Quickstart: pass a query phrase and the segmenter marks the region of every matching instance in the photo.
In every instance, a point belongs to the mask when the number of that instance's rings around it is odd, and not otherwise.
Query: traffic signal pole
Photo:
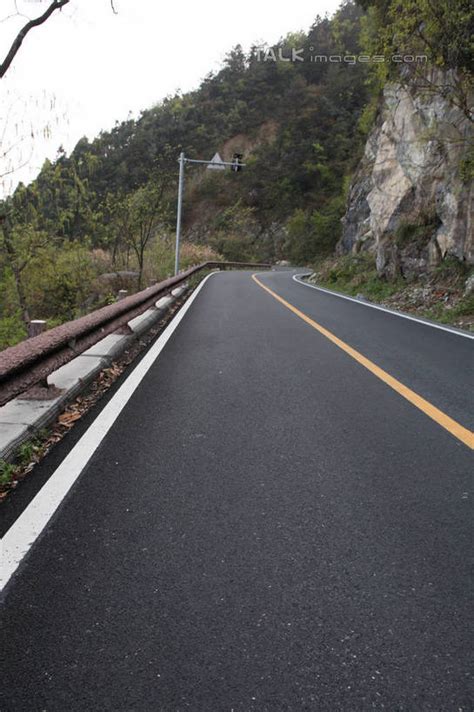
[[[184,175],[186,158],[184,152],[181,152],[179,159],[179,172],[178,195],[177,215],[176,236],[175,259],[175,275],[178,275],[179,271],[180,239],[181,237],[182,209],[184,189]]]
[[[175,275],[178,275],[180,267],[180,247],[182,220],[183,204],[185,181],[185,167],[186,163],[195,164],[201,164],[212,165],[210,161],[186,158],[185,153],[182,151],[178,159],[179,165],[178,199],[177,210],[176,235],[175,258]],[[246,165],[240,161],[240,153],[238,158],[232,162],[222,162],[217,165],[224,166],[230,166],[234,171],[239,170]]]

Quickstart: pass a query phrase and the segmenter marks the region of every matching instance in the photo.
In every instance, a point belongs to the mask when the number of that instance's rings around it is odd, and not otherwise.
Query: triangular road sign
[[[225,170],[226,167],[219,153],[217,151],[216,153],[210,162],[207,166],[208,169],[213,170]]]

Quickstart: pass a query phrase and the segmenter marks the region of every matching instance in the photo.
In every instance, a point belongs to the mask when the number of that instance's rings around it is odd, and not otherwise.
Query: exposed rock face
[[[389,277],[400,272],[408,277],[428,270],[448,254],[474,264],[474,245],[473,184],[460,177],[460,163],[466,157],[467,143],[474,141],[473,124],[450,99],[449,91],[434,91],[425,85],[450,86],[457,77],[452,73],[433,70],[422,87],[414,82],[409,87],[395,82],[386,85],[377,119],[367,141],[364,154],[351,184],[341,240],[338,245],[338,253],[357,252],[362,249],[374,250],[378,272]]]

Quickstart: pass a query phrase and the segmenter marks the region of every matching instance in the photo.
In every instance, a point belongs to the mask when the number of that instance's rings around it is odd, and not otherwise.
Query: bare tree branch
[[[59,9],[68,4],[71,0],[53,0],[53,1],[46,11],[39,17],[29,21],[18,34],[4,60],[0,65],[0,78],[3,78],[13,61],[27,35],[32,29],[45,23],[54,12]]]
[[[0,20],[0,24],[8,21],[13,18],[17,17],[21,17],[25,19],[29,20],[28,16],[24,14],[19,12],[15,12],[5,17]]]

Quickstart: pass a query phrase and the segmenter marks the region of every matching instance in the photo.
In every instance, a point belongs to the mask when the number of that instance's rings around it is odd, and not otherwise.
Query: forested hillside
[[[107,281],[96,279],[100,273],[118,271],[141,272],[134,288],[170,273],[176,197],[177,158],[181,150],[195,158],[211,158],[217,149],[228,160],[235,151],[243,153],[248,165],[240,174],[212,172],[188,167],[185,209],[185,235],[184,262],[199,260],[212,250],[230,259],[289,259],[308,262],[318,251],[330,252],[338,240],[344,201],[344,187],[363,146],[364,109],[370,98],[364,65],[274,61],[255,46],[247,55],[237,46],[227,56],[219,73],[207,76],[196,91],[167,98],[143,112],[139,118],[122,121],[92,141],[82,138],[68,157],[61,149],[55,162],[46,161],[37,179],[29,186],[20,185],[2,210],[7,213],[1,251],[1,297],[0,346],[9,345],[24,335],[24,322],[30,318],[47,318],[51,324],[71,318],[114,296]],[[348,3],[331,19],[317,19],[307,34],[290,35],[271,49],[288,58],[293,48],[340,54],[358,54],[361,10]]]
[[[0,209],[5,217],[0,235],[0,347],[14,343],[25,336],[25,324],[32,318],[45,318],[52,325],[75,317],[114,298],[117,286],[137,289],[171,272],[176,203],[177,159],[182,149],[192,158],[210,159],[217,150],[228,161],[234,152],[243,153],[247,167],[239,174],[188,167],[184,219],[183,266],[216,253],[227,259],[288,260],[298,264],[311,264],[331,254],[343,236],[341,219],[359,195],[351,181],[373,126],[380,117],[383,86],[400,74],[400,67],[355,60],[360,54],[393,52],[397,42],[427,50],[436,66],[469,72],[469,24],[473,20],[466,3],[460,0],[452,7],[443,1],[433,17],[429,3],[404,3],[406,14],[400,13],[396,0],[365,0],[358,5],[346,1],[332,18],[317,18],[307,33],[291,34],[265,52],[254,46],[247,54],[238,45],[228,54],[220,71],[205,78],[198,90],[164,99],[135,119],[121,121],[91,141],[83,137],[69,156],[60,148],[56,161],[45,163],[37,179],[29,186],[20,185]],[[469,153],[464,152],[466,181],[470,179]],[[295,48],[306,61],[287,61]],[[309,61],[317,53],[337,60]]]
[[[434,3],[429,0],[361,0],[368,12],[364,21],[363,42],[369,54],[392,58],[391,62],[373,64],[371,75],[377,108],[361,159],[349,187],[342,236],[337,246],[337,256],[317,266],[315,280],[354,294],[359,293],[392,306],[474,330],[474,100],[473,67],[474,8],[468,0],[441,1]]]

